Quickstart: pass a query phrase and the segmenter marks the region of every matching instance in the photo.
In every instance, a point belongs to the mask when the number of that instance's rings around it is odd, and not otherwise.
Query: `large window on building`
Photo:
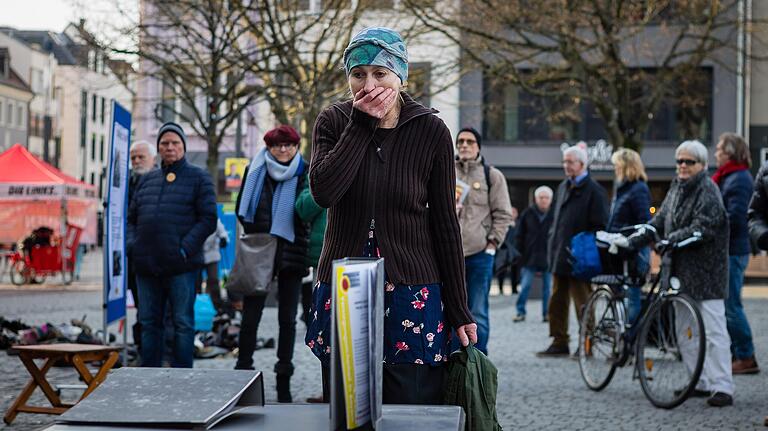
[[[161,109],[160,118],[163,123],[172,121],[176,121],[176,100],[173,81],[169,79],[162,81],[161,102]]]
[[[591,102],[568,96],[549,95],[545,96],[534,94],[515,85],[486,76],[484,80],[483,134],[488,143],[499,145],[510,145],[526,143],[589,141],[608,138],[603,122]],[[686,86],[687,94],[696,94],[698,97],[669,97],[657,111],[653,113],[651,123],[642,138],[647,142],[674,142],[694,138],[709,142],[712,138],[712,69],[703,67],[696,76],[684,79],[680,86]]]
[[[88,95],[86,91],[81,91],[81,98],[80,121],[80,144],[81,148],[85,149],[87,140],[86,131],[87,115],[88,111],[87,107],[88,101]]]

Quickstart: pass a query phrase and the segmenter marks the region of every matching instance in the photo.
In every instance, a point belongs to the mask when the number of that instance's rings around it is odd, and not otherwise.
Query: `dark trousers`
[[[277,291],[279,332],[277,353],[278,361],[275,369],[278,374],[292,374],[293,368],[292,362],[296,333],[296,316],[301,290],[301,275],[287,271],[283,271],[278,276],[278,287]],[[258,328],[263,312],[266,296],[259,296],[245,297],[243,303],[243,316],[241,325],[238,360],[235,368],[247,369],[253,367],[253,353],[255,349]]]
[[[194,288],[195,272],[189,272],[174,276],[166,277],[156,277],[137,275],[137,282],[141,306],[139,313],[139,319],[142,324],[142,337],[141,354],[143,367],[158,367],[162,365],[163,354],[165,347],[165,321],[166,313],[169,306],[173,330],[173,357],[170,365],[176,368],[192,368],[194,351],[194,307],[195,295]]]
[[[136,275],[134,271],[132,271],[132,263],[130,259],[128,261],[128,271],[127,276],[128,284],[128,288],[131,292],[134,302],[134,307],[136,311],[136,321],[132,327],[132,334],[134,344],[140,352],[141,347],[141,323],[139,317],[138,319],[140,302],[136,280]]]
[[[585,305],[591,292],[590,283],[566,276],[553,275],[553,291],[550,298],[548,314],[549,314],[549,320],[550,336],[554,338],[552,344],[559,347],[568,346],[569,339],[568,332],[569,311],[571,299],[573,299],[578,321],[581,321],[581,317],[584,305]]]
[[[262,315],[267,295],[257,295],[255,296],[247,296],[243,298],[241,327],[239,335],[239,353],[235,369],[253,369],[253,354],[255,350],[258,328]]]
[[[500,295],[504,295],[504,291],[503,287],[505,279],[508,277],[510,278],[512,287],[512,294],[517,293],[517,287],[519,279],[519,267],[516,265],[511,265],[508,270],[501,271],[497,276],[497,279],[499,290]]]

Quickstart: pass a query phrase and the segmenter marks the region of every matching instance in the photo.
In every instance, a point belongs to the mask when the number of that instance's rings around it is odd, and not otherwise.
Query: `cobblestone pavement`
[[[656,409],[645,399],[638,382],[631,379],[631,368],[619,369],[610,385],[602,392],[591,392],[581,380],[577,362],[569,359],[538,359],[533,354],[548,344],[548,327],[537,318],[540,301],[529,301],[529,320],[522,323],[512,323],[515,297],[493,296],[491,303],[492,334],[489,349],[491,358],[499,369],[499,390],[497,403],[500,421],[504,429],[580,429],[682,430],[710,428],[732,430],[763,429],[762,420],[768,413],[768,369],[755,376],[736,376],[735,406],[719,409],[707,407],[703,399],[691,399],[677,409],[670,411]],[[29,323],[62,322],[87,313],[90,324],[98,328],[101,324],[100,291],[6,291],[0,290],[0,314],[8,318],[21,318]],[[295,362],[297,369],[292,382],[294,400],[300,401],[320,393],[319,363],[302,344],[302,337],[297,338]],[[0,353],[0,411],[4,412],[28,378],[17,358]],[[768,299],[751,298],[744,301],[755,337],[758,359],[768,359],[768,320],[764,311],[768,305]],[[268,400],[275,400],[273,365],[275,361],[275,349],[267,349],[255,352],[256,366],[265,371],[266,392]],[[20,414],[12,426],[0,429],[17,430],[35,429],[52,422],[52,416]],[[260,336],[277,337],[276,309],[268,308],[264,313]],[[195,367],[229,369],[234,366],[234,358],[195,361]],[[68,369],[53,369],[50,374],[54,383],[77,383]],[[77,392],[65,391],[65,399],[76,399]],[[43,396],[38,392],[32,401],[43,402]],[[299,334],[303,336],[304,326],[299,323]],[[571,332],[575,330],[572,321]]]

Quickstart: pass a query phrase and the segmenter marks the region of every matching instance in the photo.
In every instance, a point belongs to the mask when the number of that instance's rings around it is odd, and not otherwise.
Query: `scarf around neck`
[[[246,177],[241,196],[241,205],[237,214],[247,222],[253,222],[257,209],[266,174],[277,182],[272,202],[272,221],[269,234],[280,237],[292,243],[295,238],[293,217],[298,179],[304,170],[304,164],[301,155],[297,154],[288,165],[280,164],[269,152],[265,147],[254,157],[249,166],[249,172]]]
[[[730,159],[727,163],[719,167],[713,175],[712,179],[716,184],[720,185],[722,181],[725,177],[731,173],[744,170],[748,170],[749,166],[745,164],[736,162]]]

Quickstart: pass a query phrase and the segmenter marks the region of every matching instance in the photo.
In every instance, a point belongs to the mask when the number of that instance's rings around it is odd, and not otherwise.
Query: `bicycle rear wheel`
[[[704,324],[697,303],[686,294],[665,297],[652,305],[644,319],[637,342],[637,370],[643,392],[652,404],[657,407],[671,409],[683,403],[694,390],[702,371],[705,354],[705,339]]]
[[[582,377],[588,387],[593,390],[600,391],[608,385],[615,372],[619,355],[619,344],[624,322],[622,321],[617,309],[618,305],[615,300],[613,292],[609,289],[601,287],[592,294],[584,308],[580,324],[579,337],[579,364]]]
[[[21,260],[14,262],[10,269],[10,274],[11,282],[15,285],[20,286],[29,282],[28,270],[23,260]]]

